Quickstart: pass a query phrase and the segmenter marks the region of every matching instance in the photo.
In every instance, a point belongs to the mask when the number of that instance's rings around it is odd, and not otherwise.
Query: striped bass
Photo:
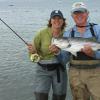
[[[100,43],[96,42],[93,42],[93,40],[89,40],[88,38],[79,38],[81,37],[75,38],[68,38],[62,37],[64,38],[52,38],[52,44],[55,45],[61,49],[67,51],[76,56],[78,55],[76,55],[78,51],[81,51],[82,47],[83,49],[85,45],[90,45],[93,50],[95,51],[99,49],[100,49]]]

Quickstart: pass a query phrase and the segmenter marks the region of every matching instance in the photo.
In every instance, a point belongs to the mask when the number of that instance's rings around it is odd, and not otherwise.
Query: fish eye
[[[71,43],[70,45],[69,43],[68,48],[71,47]]]

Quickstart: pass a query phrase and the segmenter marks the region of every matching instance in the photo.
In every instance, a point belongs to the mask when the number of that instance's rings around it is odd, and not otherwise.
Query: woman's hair
[[[64,22],[61,28],[62,31],[66,26],[67,25],[65,20],[67,19],[63,19]],[[51,18],[50,20],[49,18],[47,26],[50,27],[52,26],[51,22]]]

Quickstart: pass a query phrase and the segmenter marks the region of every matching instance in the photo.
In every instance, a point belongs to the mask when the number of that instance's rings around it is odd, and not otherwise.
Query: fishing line
[[[29,44],[22,38],[22,37],[18,35],[18,33],[14,31],[11,27],[0,18],[1,21],[11,30],[12,30],[13,33],[18,37],[27,45]]]

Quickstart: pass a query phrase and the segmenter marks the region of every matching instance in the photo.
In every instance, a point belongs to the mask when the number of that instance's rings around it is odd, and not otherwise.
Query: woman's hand
[[[54,45],[50,45],[49,48],[50,52],[55,53],[53,54],[58,54],[60,50],[60,48],[58,48],[58,47]]]
[[[88,56],[93,57],[94,56],[94,52],[91,47],[91,45],[87,44],[83,46],[85,47],[80,50],[83,52]]]
[[[28,46],[29,53],[34,54],[32,53],[36,53],[36,49],[35,48],[32,44],[28,43],[27,47]]]

